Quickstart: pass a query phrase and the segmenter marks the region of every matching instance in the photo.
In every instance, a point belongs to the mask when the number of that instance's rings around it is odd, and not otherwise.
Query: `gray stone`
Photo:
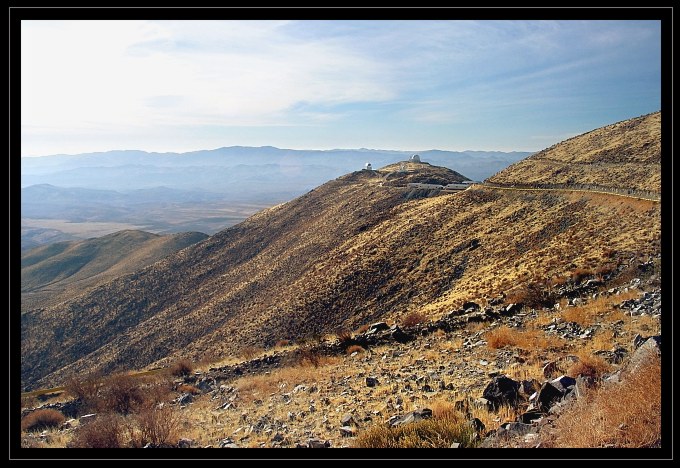
[[[661,335],[648,337],[635,351],[631,357],[628,364],[625,369],[626,374],[630,374],[635,373],[646,365],[653,359],[661,356]]]
[[[393,416],[388,420],[388,424],[393,427],[420,421],[424,419],[428,419],[432,417],[432,410],[428,408],[422,408],[424,409],[415,410],[402,416]]]
[[[564,395],[565,395],[571,391],[576,383],[576,381],[574,378],[564,375],[549,382],[556,388]]]
[[[487,386],[484,391],[482,396],[487,400],[494,409],[506,404],[513,406],[517,404],[519,397],[519,391],[518,393],[520,383],[506,376],[502,375],[494,378]]]
[[[342,417],[340,422],[342,426],[358,426],[358,425],[355,419],[351,414],[347,413]]]
[[[378,379],[375,377],[366,377],[366,386],[370,387],[374,387],[378,385],[379,383]]]
[[[310,438],[307,443],[307,448],[329,448],[331,444],[330,445],[330,441],[314,438]]]
[[[543,415],[544,414],[540,411],[536,410],[532,410],[526,412],[519,416],[519,422],[526,424],[529,424],[534,421],[540,419]]]
[[[380,331],[387,330],[390,328],[385,322],[377,322],[370,325],[366,333],[375,333]]]
[[[512,422],[504,424],[500,426],[507,431],[508,435],[513,436],[523,436],[527,434],[536,432],[536,427],[531,425],[520,422]]]
[[[545,382],[539,391],[536,398],[536,406],[541,412],[547,413],[552,406],[564,396],[562,392],[557,388],[549,382]]]
[[[272,438],[271,441],[274,442],[281,442],[284,440],[284,436],[281,434],[277,432]]]
[[[340,433],[342,437],[352,437],[356,435],[356,431],[353,427],[349,426],[341,426],[339,429]]]
[[[192,402],[193,400],[193,395],[189,393],[184,393],[177,398],[177,403],[181,405],[185,405]]]
[[[89,413],[91,414],[86,414],[81,416],[79,419],[79,424],[82,425],[86,424],[96,419],[97,415],[96,413]]]
[[[231,438],[227,437],[227,438],[221,440],[219,446],[219,448],[239,448],[234,442]]]
[[[180,438],[177,443],[177,447],[180,448],[191,448],[192,445],[194,441],[192,439],[184,438]]]
[[[450,447],[451,448],[460,448],[461,446],[461,444],[457,442],[453,442]]]

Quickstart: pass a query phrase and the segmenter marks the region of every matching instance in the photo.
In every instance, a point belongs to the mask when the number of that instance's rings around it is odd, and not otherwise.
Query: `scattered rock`
[[[378,322],[371,324],[366,332],[366,334],[371,334],[376,333],[380,331],[387,330],[390,328],[385,322]]]
[[[450,447],[451,448],[460,448],[461,444],[457,442],[453,442]]]
[[[388,420],[388,424],[393,427],[394,427],[431,418],[432,416],[432,410],[428,408],[422,408],[424,409],[415,410],[402,416],[397,415],[392,417]]]
[[[219,446],[219,448],[240,448],[236,445],[232,439],[227,437],[227,438],[221,440]]]
[[[342,437],[353,437],[356,435],[356,431],[357,430],[352,427],[348,426],[341,426],[339,429],[340,433]]]
[[[370,387],[374,387],[380,384],[377,378],[375,377],[366,377],[366,386]]]
[[[481,420],[477,418],[473,418],[468,421],[468,424],[472,427],[474,431],[478,433],[481,433],[487,428]]]
[[[310,438],[307,443],[307,448],[328,448],[331,446],[330,442],[331,441],[314,438]]]
[[[483,398],[487,400],[491,406],[495,409],[505,404],[511,405],[513,406],[517,404],[519,397],[519,391],[520,383],[506,376],[502,375],[494,378],[487,386],[483,392]]]
[[[79,424],[82,425],[86,424],[92,421],[97,417],[96,413],[89,413],[91,414],[86,414],[80,417],[79,420]]]
[[[193,400],[193,395],[189,393],[185,393],[181,395],[176,400],[179,405],[185,405],[192,402]]]
[[[191,448],[194,442],[192,439],[184,438],[180,438],[177,443],[177,448]]]

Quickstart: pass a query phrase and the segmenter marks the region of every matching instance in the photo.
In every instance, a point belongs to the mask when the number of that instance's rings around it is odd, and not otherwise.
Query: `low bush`
[[[178,377],[182,377],[190,375],[193,371],[193,364],[189,360],[183,359],[174,363],[170,368],[170,373],[174,376]]]
[[[87,423],[81,426],[75,431],[74,436],[69,446],[76,448],[123,448],[125,427],[120,416],[111,414],[98,414],[93,421]]]
[[[346,350],[346,353],[349,355],[355,352],[361,353],[365,351],[365,349],[359,345],[351,345],[353,346],[349,346]]]
[[[53,409],[39,409],[41,410],[36,410],[30,413],[21,420],[21,429],[27,431],[41,431],[50,428],[58,427],[65,422],[65,416],[57,410]]]
[[[416,311],[412,311],[406,315],[403,319],[401,323],[403,327],[412,327],[417,325],[426,321],[427,317],[423,313]]]
[[[550,432],[554,435],[545,440],[544,446],[561,448],[584,447],[648,448],[660,447],[661,441],[661,368],[659,359],[655,358],[635,373],[624,378],[623,382],[602,385],[596,389],[592,389],[565,410],[555,422],[555,430]]]
[[[474,432],[472,426],[461,416],[447,417],[437,417],[395,427],[388,427],[384,425],[376,425],[360,433],[355,440],[354,446],[360,448],[450,448],[452,443],[457,442],[463,448],[475,446]]]

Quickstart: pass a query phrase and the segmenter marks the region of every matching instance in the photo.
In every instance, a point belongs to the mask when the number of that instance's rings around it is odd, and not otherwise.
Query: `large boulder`
[[[490,406],[495,409],[503,405],[507,405],[516,406],[519,399],[519,395],[520,383],[504,375],[503,375],[492,378],[494,379],[488,384],[483,393],[482,397],[488,401]]]

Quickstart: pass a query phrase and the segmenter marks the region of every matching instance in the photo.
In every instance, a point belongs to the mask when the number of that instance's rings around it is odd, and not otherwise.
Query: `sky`
[[[363,148],[420,151],[429,150],[536,151],[597,127],[660,110],[660,21],[341,21],[121,21],[30,21],[21,22],[21,153],[26,156],[132,149],[162,152],[181,152],[230,146],[272,146],[295,149]]]

